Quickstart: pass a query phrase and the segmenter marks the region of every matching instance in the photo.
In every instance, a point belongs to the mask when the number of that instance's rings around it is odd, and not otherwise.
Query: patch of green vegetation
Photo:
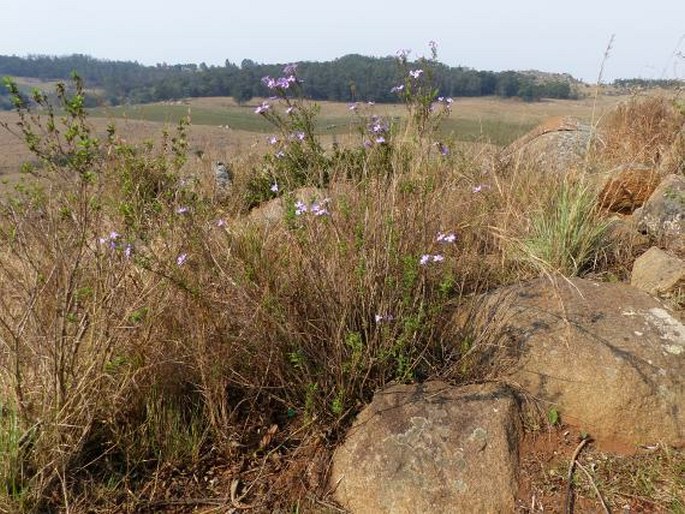
[[[170,103],[168,104],[157,103],[107,108],[96,108],[89,111],[93,117],[123,118],[136,120],[174,124],[180,119],[190,115],[192,125],[225,126],[237,130],[260,133],[270,132],[270,125],[262,117],[255,115],[253,106],[238,106],[209,108]],[[530,130],[536,124],[531,122],[514,123],[495,119],[474,120],[458,118],[442,120],[439,129],[439,133],[459,141],[492,143],[498,145],[506,145]],[[359,122],[353,117],[344,117],[328,114],[324,110],[317,120],[314,128],[317,135],[338,135],[347,134],[359,130]],[[394,122],[400,122],[402,118],[395,118]]]

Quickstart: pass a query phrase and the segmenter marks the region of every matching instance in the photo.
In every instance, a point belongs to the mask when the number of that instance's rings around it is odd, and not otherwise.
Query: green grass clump
[[[566,276],[574,276],[592,268],[596,258],[603,248],[604,239],[609,223],[598,210],[596,194],[585,185],[567,181],[563,181],[550,196],[549,203],[531,215],[529,233],[519,242],[525,258],[530,264],[543,270],[560,273]]]

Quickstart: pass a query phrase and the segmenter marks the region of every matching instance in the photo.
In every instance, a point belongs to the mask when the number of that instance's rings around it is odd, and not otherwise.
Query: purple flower
[[[294,82],[294,77],[291,76],[291,77],[281,77],[277,79],[276,83],[276,87],[280,88],[281,89],[288,89],[292,81],[290,79],[292,78]]]
[[[226,225],[226,224],[225,220],[220,218],[216,222],[216,226],[218,227],[222,227]]]
[[[115,231],[111,231],[108,237],[102,237],[98,238],[99,244],[108,244],[110,249],[116,249],[118,244],[116,240],[120,238],[120,234]]]
[[[285,152],[281,150],[275,154],[275,156],[278,160],[279,159],[283,158],[285,156]]]
[[[472,193],[478,193],[482,191],[485,186],[481,184],[472,188]]]
[[[375,140],[376,143],[379,144],[385,143],[386,141],[385,137],[381,136],[378,136]]]
[[[295,204],[295,214],[298,216],[302,214],[307,212],[308,208],[307,207],[302,201],[298,200]]]
[[[317,203],[313,203],[311,207],[311,212],[316,216],[325,216],[329,214],[328,210]]]
[[[286,75],[293,75],[296,73],[298,64],[294,63],[293,63],[286,65],[283,69],[283,73]]]
[[[278,182],[274,182],[274,183],[270,188],[271,191],[275,193],[279,191],[279,187],[277,183]]]
[[[368,149],[372,147],[373,145],[371,141],[369,140],[364,140],[363,145],[364,147]]]
[[[267,141],[270,145],[273,145],[277,143],[278,142],[278,138],[275,136],[270,136]]]
[[[305,133],[300,131],[293,134],[294,138],[300,141],[303,141],[305,138]]]
[[[128,260],[131,256],[133,251],[133,248],[131,244],[126,244],[125,248],[124,249],[124,255]]]
[[[189,211],[188,207],[183,206],[178,208],[177,207],[176,212],[178,214],[184,214],[188,212]]]
[[[449,153],[449,148],[444,144],[440,142],[439,142],[435,144],[437,144],[439,151],[442,154],[440,155],[447,156]]]
[[[254,112],[258,114],[262,114],[270,110],[271,106],[266,102],[262,102],[262,104],[256,108]]]
[[[409,72],[409,74],[413,79],[417,79],[423,74],[423,70],[421,69],[416,69],[418,70],[413,70]]]
[[[375,321],[376,323],[389,322],[394,320],[394,316],[390,314],[376,314],[375,317]]]
[[[348,104],[348,109],[351,111],[356,111],[358,106],[357,103],[350,103],[352,104]]]
[[[176,262],[178,266],[181,266],[186,262],[187,258],[188,257],[186,253],[182,253],[177,257]]]
[[[419,260],[419,264],[423,266],[427,265],[430,262],[438,263],[444,261],[444,256],[440,254],[434,254],[436,255],[428,254],[423,254]]]
[[[269,89],[274,89],[278,86],[276,80],[271,77],[267,75],[268,76],[264,76],[261,80],[262,84],[268,88]]]
[[[445,233],[439,232],[436,238],[436,241],[442,243],[454,243],[456,240],[456,235],[453,233]]]
[[[405,86],[401,84],[391,88],[390,91],[391,93],[395,93],[403,91]]]
[[[368,101],[367,104],[369,106],[374,106],[375,104],[376,103],[372,101]]]
[[[388,125],[381,120],[377,118],[374,118],[374,122],[371,124],[370,129],[374,134],[380,134],[385,133],[389,129]]]
[[[294,111],[295,107],[293,106],[291,106],[287,108],[286,111],[287,114],[291,114]]]

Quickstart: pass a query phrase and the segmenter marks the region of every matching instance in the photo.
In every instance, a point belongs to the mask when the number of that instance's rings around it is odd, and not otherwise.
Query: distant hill
[[[161,64],[146,66],[134,61],[110,61],[79,54],[67,56],[32,55],[27,57],[0,56],[0,76],[27,77],[43,80],[67,80],[75,70],[93,92],[90,102],[96,104],[143,103],[192,97],[219,96],[233,96],[238,102],[270,94],[260,80],[266,75],[279,76],[284,64],[260,64],[245,58],[239,66],[228,61],[222,66],[208,66],[204,64]],[[398,97],[389,90],[403,80],[394,57],[370,57],[352,54],[328,62],[301,62],[298,68],[298,76],[303,79],[304,94],[313,100],[396,102]],[[517,97],[530,101],[546,98],[573,98],[578,94],[575,85],[581,83],[568,74],[551,74],[529,71],[521,72],[511,71],[497,72],[476,70],[464,67],[450,67],[436,62],[434,78],[442,96],[465,97],[496,95],[503,97]],[[0,93],[0,108],[10,108],[5,90]]]

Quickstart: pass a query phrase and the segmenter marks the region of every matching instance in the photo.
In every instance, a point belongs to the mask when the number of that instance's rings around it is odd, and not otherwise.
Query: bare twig
[[[597,487],[595,482],[591,474],[587,470],[580,462],[576,462],[576,464],[585,474],[590,481],[591,484],[604,510],[605,514],[610,514],[610,511],[607,506],[600,492]]]
[[[572,514],[573,502],[573,492],[572,481],[574,469],[577,459],[580,453],[584,447],[590,440],[588,437],[584,437],[578,445],[572,455],[567,476],[566,505],[565,510],[565,514]]]

